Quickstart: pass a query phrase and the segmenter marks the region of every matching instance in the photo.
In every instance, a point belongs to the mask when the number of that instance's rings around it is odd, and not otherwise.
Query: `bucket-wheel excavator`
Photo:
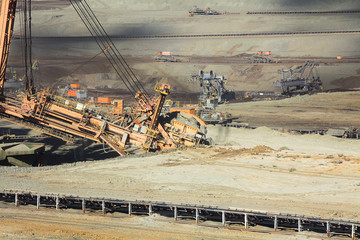
[[[26,78],[25,90],[21,98],[4,96],[4,89],[5,75],[15,17],[17,0],[1,0],[0,48],[1,62],[0,89],[0,118],[44,133],[68,141],[73,141],[74,136],[85,138],[98,142],[105,143],[121,155],[128,154],[125,145],[130,144],[136,144],[145,151],[154,151],[177,147],[181,145],[193,146],[205,141],[204,123],[193,123],[191,126],[171,118],[161,111],[166,97],[170,92],[170,86],[165,83],[154,88],[160,95],[155,99],[151,99],[139,80],[124,59],[85,0],[68,0],[71,4],[103,52],[117,74],[131,94],[135,97],[137,104],[130,113],[119,115],[104,114],[100,115],[83,104],[58,97],[49,89],[37,92],[34,87],[31,71],[24,71],[29,74]],[[25,64],[31,66],[31,21],[31,0],[23,0],[24,9],[28,22],[25,26],[25,46],[27,46]]]

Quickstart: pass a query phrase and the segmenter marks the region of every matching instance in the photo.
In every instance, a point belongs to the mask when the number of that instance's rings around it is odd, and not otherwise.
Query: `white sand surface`
[[[342,218],[359,220],[358,207],[360,203],[360,174],[360,155],[359,142],[331,137],[313,135],[299,136],[282,133],[264,128],[252,130],[210,127],[209,133],[218,145],[208,148],[191,149],[142,157],[118,158],[109,160],[35,169],[1,168],[0,189],[14,189],[47,193],[54,193],[136,200],[169,201],[175,203],[188,203],[209,204],[227,208],[232,207],[244,209],[252,209],[270,212],[284,212],[318,216],[326,218]]]

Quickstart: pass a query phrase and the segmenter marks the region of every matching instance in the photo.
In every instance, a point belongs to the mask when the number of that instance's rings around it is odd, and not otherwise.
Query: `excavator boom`
[[[0,118],[20,125],[25,126],[68,141],[69,135],[76,136],[107,144],[120,155],[128,154],[125,148],[126,143],[140,146],[145,151],[159,150],[175,147],[179,145],[194,146],[204,139],[204,134],[200,133],[199,129],[171,120],[160,122],[164,101],[170,90],[170,86],[165,84],[155,89],[160,95],[156,105],[148,96],[144,88],[107,34],[88,4],[85,0],[69,0],[85,25],[103,51],[115,71],[138,103],[138,108],[133,113],[122,116],[121,124],[113,121],[114,115],[102,115],[80,103],[72,102],[68,99],[62,99],[55,95],[49,90],[36,93],[27,94],[21,99],[11,98],[3,95],[3,89],[5,78],[6,66],[16,10],[16,0],[2,0],[1,9],[1,27],[0,31],[1,41],[1,73],[0,84],[2,100],[0,104]],[[31,41],[31,31],[28,37]]]
[[[13,31],[17,0],[2,0],[1,2],[0,17],[0,54],[1,58],[0,75],[0,95],[2,96],[3,94],[5,78],[7,63],[9,52],[11,38]]]

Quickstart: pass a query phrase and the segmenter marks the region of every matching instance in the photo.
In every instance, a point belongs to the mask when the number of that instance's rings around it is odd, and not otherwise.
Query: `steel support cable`
[[[18,17],[20,26],[20,34],[24,39],[25,34],[24,25],[24,13],[23,11],[19,11]],[[25,41],[20,40],[20,48],[22,49],[21,54],[21,59],[25,59]],[[20,1],[19,9],[23,9],[24,8],[25,0],[21,0],[23,1]],[[23,81],[25,77],[26,69],[21,77],[21,81]],[[20,66],[24,69],[25,67],[24,65]],[[23,64],[26,62],[22,61]],[[22,86],[25,87],[27,86]]]
[[[97,38],[95,34],[96,34],[94,28],[92,31],[92,26],[87,24],[90,24],[85,16],[82,15],[81,9],[78,9],[71,0],[70,1],[71,3],[86,27],[94,38],[100,48],[103,48],[104,44]],[[105,53],[105,55],[108,60],[120,78],[124,83],[126,87],[134,97],[135,95],[135,93],[126,81],[127,80],[124,80],[122,75],[117,71],[119,71],[115,66],[111,55]]]
[[[32,30],[31,25],[32,21],[31,6],[31,0],[28,0],[28,5],[29,3],[28,10],[28,34],[28,44],[29,58],[28,60],[30,65],[29,68],[29,79],[30,77],[29,84],[29,90],[31,94],[34,93],[34,83],[32,67],[33,64],[32,59]]]
[[[131,70],[129,66],[123,58],[120,53],[117,49],[115,45],[111,40],[111,39],[107,34],[88,4],[87,4],[85,0],[81,1],[78,2],[84,7],[84,9],[89,16],[89,17],[93,22],[100,33],[101,38],[103,38],[109,46],[113,46],[110,49],[117,61],[117,66],[121,69],[123,74],[127,77],[127,81],[129,81],[131,86],[133,87],[134,91],[143,91],[145,94],[145,100],[148,105],[150,105],[150,102],[146,95],[146,91],[142,86],[136,76]],[[122,66],[119,66],[119,62],[120,64]]]
[[[90,32],[97,41],[99,46],[103,45],[103,47],[111,46],[108,51],[113,53],[111,54],[109,53],[107,57],[123,82],[126,84],[125,79],[130,86],[131,90],[127,85],[129,91],[137,92],[138,90],[142,90],[146,93],[145,89],[139,85],[140,83],[123,58],[123,62],[119,57],[121,55],[105,31],[88,5],[85,6],[82,1],[70,0],[73,6],[83,21]],[[150,102],[146,96],[146,101],[150,106]],[[120,70],[123,75],[125,77],[121,77]],[[111,62],[112,59],[115,62]]]
[[[78,5],[76,0],[70,0],[70,2],[81,19],[90,33],[93,37],[101,49],[107,47],[96,34],[96,31],[89,21],[89,20]],[[135,95],[135,94],[134,90],[124,78],[120,73],[118,68],[115,65],[114,61],[115,61],[112,55],[105,52],[105,55],[108,60],[120,78],[124,83],[126,87],[134,97]]]
[[[24,26],[23,25],[23,15],[22,11],[19,11],[18,15],[17,13],[17,18],[19,23],[19,27],[20,35],[24,34],[23,33]],[[22,1],[17,1],[17,9],[23,9],[23,6],[24,0]],[[8,67],[6,66],[8,65],[4,64],[6,60],[4,58],[2,59],[1,60],[1,66],[4,67]],[[24,50],[24,42],[22,41],[20,41],[20,49]],[[21,59],[24,59],[24,51],[21,51]],[[3,70],[5,75],[5,73],[6,69],[1,69],[1,73],[3,73]],[[3,52],[5,52],[6,47],[5,43],[4,46]],[[2,79],[6,76],[1,75],[0,78],[1,79]],[[5,39],[4,43],[6,42],[6,43],[10,41],[6,40]],[[3,57],[5,57],[4,54]],[[8,35],[7,38],[9,37]]]
[[[84,62],[73,70],[68,74],[69,76],[73,74],[79,70],[83,67],[88,64],[98,56],[103,53],[107,49],[103,50],[98,53],[85,62]],[[60,79],[56,81],[52,84],[51,89],[55,87],[58,84],[64,80],[65,79],[61,78]]]
[[[103,35],[106,36],[106,37],[113,47],[113,49],[116,53],[117,55],[115,56],[119,57],[123,66],[126,71],[131,78],[134,83],[138,88],[140,90],[141,90],[148,95],[148,94],[145,89],[132,70],[116,47],[116,46],[112,41],[94,13],[88,4],[86,0],[83,0],[88,10],[91,14],[98,26],[102,31]]]
[[[89,28],[93,29],[92,35],[96,38],[97,38],[99,43],[100,43],[101,48],[110,46],[103,35],[99,29],[95,24],[93,20],[86,9],[85,9],[78,4],[80,2],[81,4],[81,1],[75,1],[75,2],[78,7],[78,10],[84,15],[82,15],[88,24]],[[134,96],[137,90],[134,86],[132,86],[130,81],[126,78],[126,75],[121,67],[117,64],[116,57],[115,55],[110,53],[112,52],[108,52],[104,54],[106,54],[110,57],[112,61],[111,63],[122,80],[124,82],[126,81],[129,87],[127,87],[132,89],[128,91],[132,91]],[[121,76],[119,72],[123,73],[122,74]],[[112,49],[110,47],[110,49],[108,51]]]
[[[25,54],[24,58],[25,64],[25,88],[28,93],[32,94],[33,92],[33,83],[32,62],[32,45],[31,24],[31,0],[24,0],[24,10],[23,8],[24,16],[24,48]]]
[[[23,8],[24,20],[23,18],[24,22],[24,59],[25,77],[25,89],[28,90],[28,82],[29,78],[27,70],[28,70],[28,65],[27,58],[28,60],[27,41],[27,37],[28,39],[27,32],[27,0],[24,0],[24,6],[23,4],[24,10]]]

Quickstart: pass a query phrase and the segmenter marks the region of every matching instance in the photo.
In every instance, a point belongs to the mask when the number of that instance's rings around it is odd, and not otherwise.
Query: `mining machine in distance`
[[[295,68],[284,69],[280,69],[279,72],[282,76],[281,80],[274,82],[274,86],[281,88],[283,96],[284,95],[290,96],[298,94],[306,94],[314,92],[319,92],[323,90],[323,85],[318,73],[319,62],[307,62],[303,65]]]
[[[206,109],[216,109],[217,105],[235,99],[235,92],[232,91],[225,88],[225,85],[227,81],[227,77],[217,75],[216,73],[211,70],[208,74],[201,70],[200,69],[199,74],[192,74],[190,77],[192,78],[188,81],[194,81],[199,82],[201,87],[202,91],[199,98],[200,104]]]
[[[195,4],[189,11],[189,16],[200,15],[221,15],[221,13],[217,11],[213,10],[208,7],[209,8],[202,9],[198,8]]]

